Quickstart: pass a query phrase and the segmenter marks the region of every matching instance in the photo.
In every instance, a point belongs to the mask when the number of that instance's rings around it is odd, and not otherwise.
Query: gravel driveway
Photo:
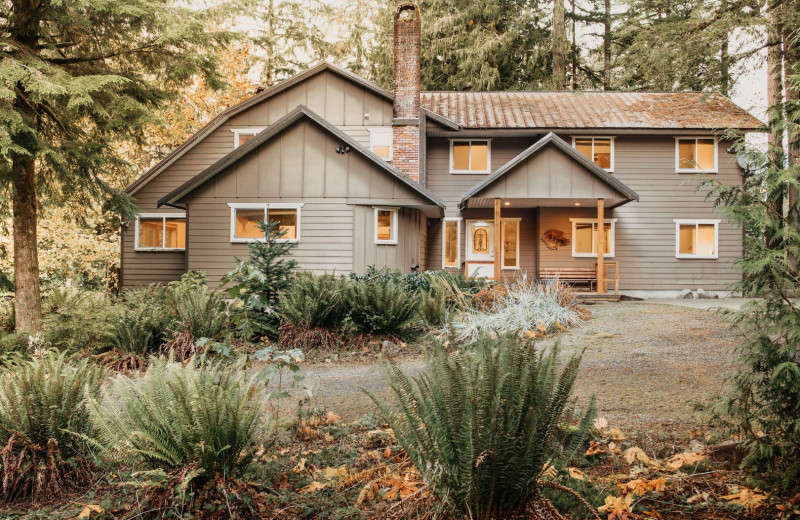
[[[600,303],[589,307],[593,316],[583,324],[559,336],[563,353],[568,354],[586,349],[575,392],[580,402],[587,402],[591,395],[596,395],[600,413],[616,426],[637,429],[689,427],[694,421],[690,401],[702,401],[721,389],[723,379],[728,370],[737,336],[715,311],[695,309],[643,302]],[[318,364],[304,367],[305,383],[313,396],[311,405],[343,415],[346,419],[355,420],[376,407],[360,388],[366,388],[383,400],[390,397],[383,375],[376,362],[360,364]],[[417,371],[423,364],[420,357],[402,359],[400,365],[407,370]],[[297,390],[294,395],[300,397],[305,393]]]

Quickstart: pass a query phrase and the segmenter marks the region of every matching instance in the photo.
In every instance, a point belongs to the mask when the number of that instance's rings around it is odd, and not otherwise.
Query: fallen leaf
[[[592,440],[585,454],[588,457],[606,453],[606,449],[602,445],[596,441]]]
[[[594,420],[593,425],[596,430],[603,430],[607,428],[608,426],[608,422],[606,418],[603,417],[599,417]]]
[[[586,480],[586,475],[580,470],[576,468],[570,467],[568,467],[567,470],[571,478],[575,479],[576,480]]]
[[[415,481],[409,481],[398,478],[393,478],[389,480],[390,488],[384,496],[385,500],[393,500],[399,497],[401,499],[406,498],[418,490],[421,482]]]
[[[728,500],[746,507],[751,510],[758,509],[767,498],[760,490],[753,490],[741,487],[738,493],[722,496],[723,500]]]
[[[326,487],[326,484],[316,481],[312,481],[311,483],[304,487],[299,490],[299,493],[304,494],[320,491]]]
[[[338,423],[341,419],[341,416],[339,416],[334,413],[329,411],[330,412],[327,412],[325,416],[325,420],[327,424],[334,424]]]
[[[634,498],[633,494],[628,494],[627,496],[621,497],[610,495],[605,498],[605,504],[598,509],[599,512],[604,513],[608,513],[611,515],[625,512],[629,512]]]
[[[693,495],[694,496],[688,498],[687,501],[688,504],[694,504],[698,503],[705,502],[709,499],[710,496],[708,492],[703,492]]]
[[[326,442],[332,442],[334,441],[334,437],[328,432],[326,432],[323,437]]]
[[[606,434],[609,439],[616,441],[623,441],[627,439],[626,435],[618,428],[614,427],[610,429]]]
[[[306,470],[306,465],[307,459],[302,457],[296,466],[294,466],[293,471],[296,473],[301,473]]]
[[[692,452],[683,452],[685,453],[676,454],[667,461],[668,468],[672,470],[677,470],[685,465],[694,464],[707,458],[704,454]]]
[[[633,480],[626,483],[617,484],[621,491],[627,494],[638,495],[644,495],[650,492],[662,492],[666,487],[666,480],[662,477],[656,479],[650,480],[642,478]]]
[[[281,476],[276,487],[279,489],[292,489],[293,487],[291,483],[290,483],[286,474],[285,473],[281,475]]]
[[[631,447],[624,452],[624,457],[628,464],[631,465],[637,461],[641,462],[646,465],[652,465],[652,460],[641,448],[635,447]]]
[[[548,478],[552,479],[556,477],[557,473],[557,472],[554,466],[549,462],[548,462],[543,466],[541,475]]]
[[[346,465],[344,464],[337,468],[330,467],[326,467],[324,471],[324,478],[327,480],[331,480],[346,476],[347,474]]]
[[[78,519],[85,518],[89,518],[92,512],[103,513],[104,509],[98,505],[94,504],[86,504],[77,517]]]

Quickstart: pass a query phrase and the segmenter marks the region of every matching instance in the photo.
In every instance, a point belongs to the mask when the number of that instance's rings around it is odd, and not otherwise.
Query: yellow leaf
[[[324,478],[327,480],[331,480],[346,476],[347,474],[346,465],[344,464],[338,468],[326,467],[324,471]]]
[[[648,455],[640,448],[636,447],[632,447],[624,452],[624,457],[628,464],[631,465],[637,461],[641,462],[646,465],[651,465],[652,461]]]
[[[606,418],[602,417],[597,417],[599,418],[596,418],[593,424],[594,428],[598,430],[603,430],[607,428],[608,428],[608,422]]]
[[[586,477],[584,473],[580,470],[576,468],[570,467],[567,468],[570,477],[576,480],[586,480]]]
[[[738,493],[722,496],[723,500],[728,500],[746,507],[752,510],[760,507],[767,497],[759,490],[753,490],[743,487],[740,488]]]
[[[676,454],[667,461],[667,466],[672,470],[677,470],[684,466],[684,465],[695,464],[705,459],[707,457],[701,453],[689,452],[683,452],[685,453]]]
[[[89,518],[92,512],[103,513],[104,509],[98,505],[94,504],[86,504],[80,513],[77,517],[78,519],[85,518]]]
[[[293,469],[294,473],[301,473],[305,471],[306,469],[306,465],[307,459],[303,457]]]
[[[299,493],[304,494],[320,491],[326,487],[326,484],[316,481],[312,481],[311,483],[304,487],[299,490]]]
[[[550,479],[555,478],[555,477],[557,473],[555,468],[550,462],[546,462],[542,469],[542,476],[545,477],[552,478]]]
[[[634,495],[644,495],[650,492],[662,492],[666,487],[666,480],[662,477],[654,480],[642,479],[636,479],[622,484],[618,484],[618,486],[623,493]]]
[[[601,454],[608,452],[603,446],[596,441],[592,440],[585,454],[588,457]]]
[[[632,494],[629,494],[624,497],[617,497],[612,495],[605,497],[605,504],[598,509],[599,512],[604,513],[609,513],[609,515],[626,512],[629,512],[634,498]]]
[[[327,424],[334,424],[338,423],[341,419],[341,416],[339,416],[334,413],[329,411],[330,412],[327,412],[325,416],[325,420]]]
[[[332,442],[334,441],[334,437],[328,432],[326,432],[323,438],[327,442]]]
[[[618,428],[614,427],[614,428],[609,429],[606,435],[612,440],[617,441],[623,441],[627,438],[623,432]]]

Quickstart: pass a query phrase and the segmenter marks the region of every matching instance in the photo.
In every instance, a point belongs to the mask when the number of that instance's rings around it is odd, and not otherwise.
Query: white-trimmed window
[[[614,137],[575,136],[573,139],[573,147],[593,163],[609,172],[614,172]]]
[[[381,244],[396,245],[398,242],[397,237],[398,229],[398,208],[390,208],[374,207],[374,225],[375,233],[374,238],[375,244]]]
[[[686,172],[690,173],[701,172],[705,172],[716,173],[718,169],[718,149],[716,137],[675,137],[675,149],[676,157],[675,162],[676,172]]]
[[[244,144],[265,128],[263,127],[258,127],[256,128],[248,128],[232,129],[231,131],[234,137],[234,144],[233,148],[235,149]]]
[[[474,139],[470,140],[450,139],[450,173],[483,174],[490,172],[491,158],[491,141],[486,139]]]
[[[300,242],[300,227],[302,203],[229,203],[228,205],[231,209],[231,218],[230,239],[231,243],[239,243],[255,241],[266,241],[266,236],[259,226],[259,222],[277,221],[280,229],[285,235],[277,241],[290,242]]]
[[[387,161],[392,161],[392,128],[382,127],[369,129],[370,137],[370,150],[381,158]]]
[[[183,251],[186,247],[186,218],[185,213],[142,213],[135,220],[135,250],[142,251]]]
[[[704,220],[674,219],[675,224],[676,242],[676,258],[691,259],[718,259],[718,236],[720,220]]]
[[[519,239],[520,223],[521,219],[517,218],[505,219],[501,219],[501,242],[502,248],[501,265],[502,269],[519,269]]]
[[[597,257],[597,236],[598,224],[597,219],[583,218],[571,218],[572,228],[572,257]],[[614,257],[615,253],[615,225],[617,218],[612,219],[604,219],[605,243],[606,251],[603,256],[606,257]]]
[[[460,247],[461,217],[457,218],[445,218],[443,221],[443,243],[442,247],[443,253],[442,264],[444,268],[460,268]]]

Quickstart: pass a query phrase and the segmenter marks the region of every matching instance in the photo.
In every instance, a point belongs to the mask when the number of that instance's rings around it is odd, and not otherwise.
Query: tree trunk
[[[578,54],[576,36],[575,0],[571,0],[571,26],[572,30],[571,39],[571,90],[577,90],[577,68]]]
[[[564,0],[554,0],[552,23],[552,69],[555,87],[558,91],[566,89],[566,51],[565,28],[565,9]]]
[[[611,4],[610,0],[605,0],[604,9],[604,38],[603,42],[604,60],[603,90],[611,90]]]
[[[785,79],[784,85],[786,103],[800,101],[800,93],[797,88],[796,82],[789,81],[789,77],[800,74],[800,43],[797,39],[800,35],[800,27],[783,23],[782,32],[784,44],[784,53]],[[800,162],[800,136],[796,127],[793,123],[797,121],[789,121],[787,160],[790,167]],[[789,216],[795,224],[800,220],[797,210],[798,196],[798,190],[790,186],[788,194],[788,200],[790,212]],[[786,2],[786,12],[796,13],[800,5],[797,0],[790,0]],[[789,119],[789,113],[784,115]]]
[[[17,156],[13,161],[13,210],[14,256],[15,311],[16,331],[26,333],[35,334],[41,331],[41,320],[42,316],[39,271],[37,235],[37,204],[35,166],[33,158]]]
[[[720,90],[723,95],[728,96],[730,88],[730,61],[728,36],[727,33],[723,36],[720,52]],[[727,0],[722,0],[720,8],[721,13],[725,13],[728,9],[728,4]]]

